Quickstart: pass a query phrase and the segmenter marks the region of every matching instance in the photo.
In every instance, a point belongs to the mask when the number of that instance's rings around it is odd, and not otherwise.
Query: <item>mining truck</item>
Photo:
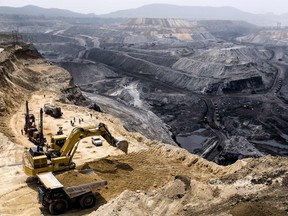
[[[96,201],[96,198],[93,192],[98,189],[108,184],[106,180],[97,180],[90,183],[82,184],[77,185],[68,187],[60,183],[56,177],[54,176],[52,172],[46,172],[44,173],[37,174],[38,179],[40,180],[40,184],[38,188],[38,200],[40,204],[44,207],[48,208],[50,213],[54,215],[55,214],[61,214],[65,212],[69,207],[76,203],[79,204],[82,209],[90,208],[94,206]]]
[[[24,149],[23,160],[23,164],[24,172],[28,175],[32,177],[37,177],[37,174],[44,172],[53,172],[74,169],[76,165],[72,160],[81,139],[88,137],[99,135],[103,137],[110,145],[115,147],[127,153],[128,149],[128,142],[121,138],[114,138],[108,130],[107,126],[103,123],[99,123],[98,126],[77,127],[73,128],[72,132],[67,136],[61,133],[61,134],[52,136],[50,145],[46,144],[46,148],[32,147]]]
[[[45,114],[47,114],[55,118],[59,118],[64,114],[61,112],[61,108],[57,106],[55,106],[49,103],[45,103],[47,104],[44,104],[44,108],[43,106]]]

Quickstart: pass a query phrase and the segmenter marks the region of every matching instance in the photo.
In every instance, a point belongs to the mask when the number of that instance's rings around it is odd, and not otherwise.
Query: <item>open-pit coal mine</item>
[[[141,19],[103,20],[80,22],[66,18],[61,25],[56,25],[51,22],[41,26],[36,33],[31,31],[34,22],[28,20],[21,28],[21,40],[32,43],[45,58],[68,70],[83,93],[95,103],[92,107],[120,118],[127,130],[139,132],[149,138],[173,145],[177,145],[218,164],[228,165],[242,158],[270,155],[288,155],[288,73],[288,51],[284,36],[288,29],[271,29],[268,35],[259,27],[245,23],[226,21],[194,21],[175,19]]]

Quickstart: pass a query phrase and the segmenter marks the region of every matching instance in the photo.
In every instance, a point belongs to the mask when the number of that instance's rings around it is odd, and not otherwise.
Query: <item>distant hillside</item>
[[[132,9],[117,11],[111,13],[98,16],[94,14],[83,14],[74,12],[67,10],[52,8],[48,9],[30,5],[22,7],[10,7],[0,6],[0,14],[17,15],[43,16],[48,17],[66,17],[83,18],[92,17],[115,18],[174,18],[181,19],[204,20],[221,20],[244,21],[257,25],[264,26],[276,26],[280,21],[283,26],[288,24],[288,13],[283,15],[265,14],[254,14],[242,11],[232,7],[211,7],[189,6],[180,6],[164,4],[150,4],[152,5],[147,5],[134,9]]]
[[[206,20],[239,20],[249,22],[258,25],[274,25],[282,19],[284,20],[284,16],[278,16],[271,14],[267,14],[259,15],[246,12],[237,9],[232,7],[211,7],[189,6],[180,6],[164,4],[152,4],[133,9],[123,10],[114,12],[107,14],[101,16],[104,17],[119,17],[134,18],[138,17],[159,18],[176,18],[183,19]]]
[[[260,27],[249,23],[244,21],[240,21],[222,20],[202,20],[200,21],[196,21],[200,24],[199,25],[203,26],[206,30],[216,37],[220,39],[228,40],[232,40],[235,38],[250,34],[256,31],[256,29],[259,29]]]
[[[39,16],[54,17],[88,17],[97,16],[94,14],[84,14],[73,12],[68,10],[52,8],[48,9],[35,6],[31,5],[27,5],[29,6],[19,7],[12,7],[0,6],[0,14],[21,15]]]

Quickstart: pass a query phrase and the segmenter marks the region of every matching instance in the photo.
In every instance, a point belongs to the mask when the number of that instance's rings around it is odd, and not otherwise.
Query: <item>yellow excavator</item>
[[[74,155],[76,151],[80,140],[86,137],[97,135],[102,136],[110,145],[115,147],[121,150],[126,153],[128,152],[128,141],[121,139],[115,139],[108,130],[107,126],[103,123],[100,123],[97,127],[93,126],[81,127],[75,127],[67,138],[61,131],[55,135],[51,137],[51,143],[45,147],[43,146],[38,146],[32,147],[25,149],[23,157],[23,164],[24,172],[28,175],[32,177],[37,177],[37,174],[45,172],[52,172],[65,170],[74,169],[76,165],[72,160]]]

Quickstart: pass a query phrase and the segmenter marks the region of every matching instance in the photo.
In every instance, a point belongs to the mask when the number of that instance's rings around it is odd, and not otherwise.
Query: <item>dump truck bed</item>
[[[53,189],[57,189],[62,188],[65,192],[71,199],[84,194],[92,191],[107,185],[107,181],[98,179],[96,180],[94,179],[93,178],[91,182],[83,184],[79,183],[80,184],[74,183],[74,185],[72,186],[68,186],[64,184],[61,183],[52,172],[46,172],[44,173],[37,174],[37,175],[39,179],[44,186],[45,188],[53,190]],[[89,173],[87,176],[88,180],[89,178]],[[72,172],[70,171],[69,170],[68,174]],[[84,174],[83,174],[81,175],[86,175]]]
[[[63,189],[70,198],[73,198],[89,192],[102,187],[108,184],[106,180],[101,180],[99,181],[86,184],[82,184],[77,186],[68,187],[66,188],[64,187]]]

